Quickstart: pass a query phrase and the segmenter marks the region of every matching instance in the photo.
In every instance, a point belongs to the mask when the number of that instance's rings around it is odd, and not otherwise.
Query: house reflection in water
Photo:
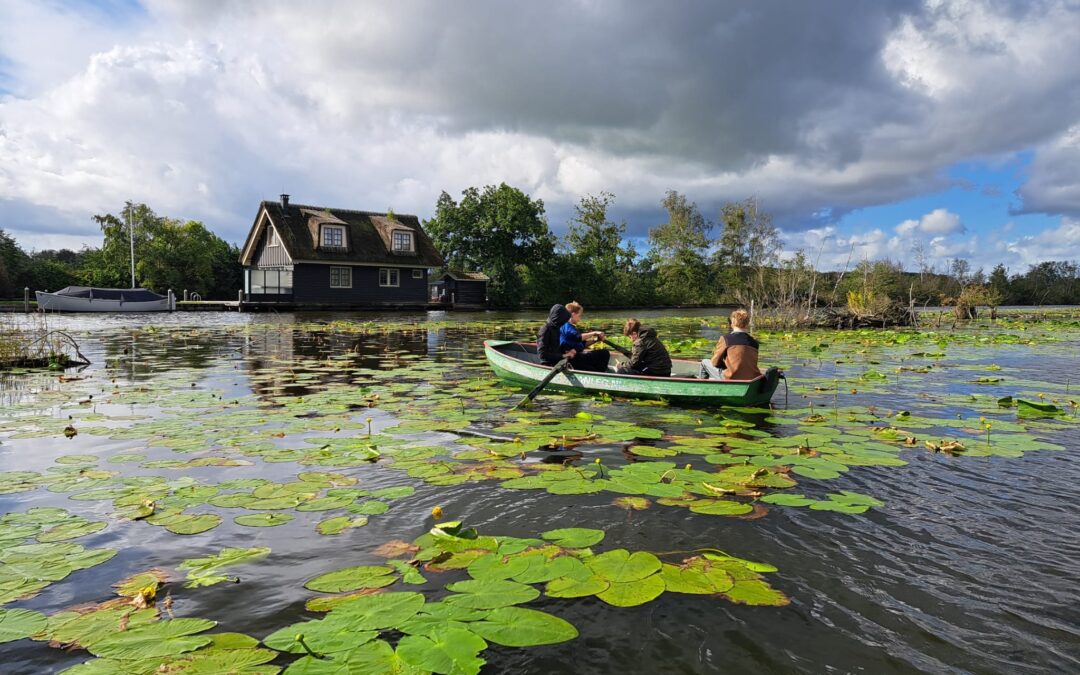
[[[242,350],[245,367],[252,373],[251,384],[253,393],[268,397],[309,395],[332,383],[370,384],[371,380],[356,371],[385,369],[399,367],[418,357],[427,358],[441,351],[441,338],[431,336],[437,331],[424,328],[383,332],[350,333],[296,326],[291,328],[278,325],[265,330],[253,327]],[[336,367],[326,369],[328,362]]]

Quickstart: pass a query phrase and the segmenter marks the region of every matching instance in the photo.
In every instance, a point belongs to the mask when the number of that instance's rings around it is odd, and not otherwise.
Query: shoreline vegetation
[[[754,198],[724,204],[712,223],[686,195],[669,190],[661,201],[667,220],[649,229],[647,250],[640,253],[626,237],[627,224],[608,217],[616,198],[608,192],[584,196],[574,208],[565,236],[557,237],[550,229],[542,201],[504,183],[465,190],[457,201],[444,191],[437,200],[434,216],[422,224],[444,256],[447,269],[485,272],[489,277],[489,309],[525,309],[576,300],[591,308],[625,309],[715,307],[753,307],[756,321],[784,327],[861,327],[917,326],[928,307],[950,307],[955,323],[995,314],[1003,305],[1080,305],[1080,266],[1070,261],[1043,261],[1019,274],[998,263],[989,273],[956,257],[943,267],[932,264],[919,244],[898,253],[900,260],[857,260],[853,247],[842,270],[819,271],[822,250],[789,252],[771,218]],[[153,290],[197,293],[204,299],[235,299],[242,277],[238,249],[211,232],[201,223],[157,215],[148,205],[127,202],[120,213],[93,216],[104,234],[102,247],[24,252],[11,236],[0,230],[0,297],[22,302],[24,290],[54,290],[69,285],[124,287],[129,283],[128,221],[133,222],[139,284]],[[933,324],[938,328],[949,320],[938,316]]]
[[[11,317],[0,316],[0,372],[18,369],[45,369],[62,371],[70,367],[89,365],[89,361],[81,352],[78,342],[68,332],[50,329],[45,315],[37,315],[35,320],[31,326],[21,325]]]

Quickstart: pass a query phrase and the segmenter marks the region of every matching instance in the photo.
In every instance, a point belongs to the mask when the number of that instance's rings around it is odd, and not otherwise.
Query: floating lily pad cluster
[[[218,622],[197,618],[163,617],[155,601],[164,576],[156,570],[136,575],[116,584],[118,598],[94,605],[87,605],[46,616],[38,612],[19,609],[0,609],[0,643],[27,638],[46,642],[69,651],[85,650],[96,658],[62,671],[68,675],[183,673],[189,675],[216,675],[239,672],[272,675],[280,671],[280,667],[266,664],[278,657],[278,652],[260,647],[257,639],[238,633],[208,633]]]
[[[483,337],[519,338],[535,330],[535,322],[343,322],[202,329],[152,328],[104,338],[109,367],[34,390],[0,412],[2,442],[35,458],[44,451],[49,467],[0,473],[0,495],[43,490],[80,502],[111,502],[109,521],[60,509],[33,509],[0,517],[0,604],[27,597],[80,569],[103,563],[115,552],[87,549],[68,541],[106,528],[157,526],[177,535],[199,535],[230,519],[244,527],[294,527],[306,521],[320,533],[344,538],[413,493],[417,480],[437,488],[475,482],[494,489],[543,491],[555,499],[590,495],[635,512],[658,504],[706,516],[761,517],[773,506],[856,514],[883,505],[874,497],[823,485],[863,466],[902,467],[915,452],[934,452],[942,462],[1058,449],[1077,424],[1077,397],[1070,382],[1042,382],[1009,365],[1010,350],[1052,355],[1072,354],[1079,324],[1057,319],[1036,324],[1007,321],[978,330],[759,332],[765,360],[788,368],[791,405],[775,410],[699,410],[599,396],[544,395],[532,409],[507,412],[522,394],[493,379],[478,347]],[[352,566],[310,579],[308,589],[331,594],[310,599],[307,608],[327,615],[275,633],[274,647],[300,656],[290,672],[364,671],[378,667],[405,672],[475,672],[488,644],[520,647],[571,639],[577,631],[557,617],[521,606],[539,597],[595,597],[611,606],[634,606],[668,593],[707,594],[746,604],[780,605],[787,599],[763,580],[773,568],[712,550],[691,551],[674,559],[642,551],[592,551],[604,534],[578,527],[548,532],[534,540],[487,536],[446,525],[409,544],[388,547],[386,564]],[[0,615],[0,637],[31,635],[86,647],[101,657],[79,672],[138,672],[167,663],[175,672],[274,671],[272,653],[245,636],[214,637],[206,623],[179,623],[173,628],[143,628],[165,624],[151,608],[125,604],[56,618],[12,608]],[[207,586],[234,578],[230,567],[265,555],[264,547],[230,548],[182,563],[188,586]],[[696,358],[710,350],[718,330],[697,318],[655,319],[672,353]],[[124,603],[147,602],[156,575],[128,580]],[[235,357],[219,344],[244,339],[282,347]],[[129,362],[122,351],[135,338],[147,362]],[[412,612],[385,625],[368,614]],[[428,595],[442,573],[453,577]]]
[[[59,508],[36,507],[23,512],[12,512],[0,517],[0,605],[33,596],[53,583],[64,579],[74,572],[104,563],[117,554],[114,549],[87,549],[80,545],[66,541],[96,532],[106,527],[107,523],[100,521],[90,521]]]
[[[456,522],[440,524],[411,544],[389,544],[379,550],[393,557],[412,555],[408,562],[390,559],[387,566],[372,565],[345,568],[320,575],[305,584],[311,590],[345,594],[313,599],[308,608],[327,612],[323,618],[286,626],[263,639],[266,646],[304,656],[288,668],[288,673],[356,672],[394,672],[477,673],[485,662],[481,654],[491,644],[520,648],[563,642],[577,637],[578,630],[565,620],[548,613],[520,606],[545,595],[555,598],[595,597],[618,608],[646,604],[666,592],[718,596],[744,605],[787,605],[788,599],[765,582],[762,574],[775,571],[775,567],[736,558],[709,548],[668,564],[650,552],[615,549],[596,554],[591,548],[604,540],[603,530],[570,528],[548,531],[536,539],[483,535]],[[408,573],[421,565],[430,573],[467,572],[468,578],[445,584],[448,594],[433,602],[417,591],[377,591],[397,582],[424,583],[424,577],[410,579]],[[394,634],[402,634],[395,646],[390,643]]]

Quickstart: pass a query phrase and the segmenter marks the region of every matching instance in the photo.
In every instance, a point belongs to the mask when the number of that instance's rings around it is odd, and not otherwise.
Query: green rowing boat
[[[614,371],[614,361],[607,372],[588,372],[569,369],[553,378],[546,388],[560,391],[605,393],[615,396],[661,399],[677,402],[690,402],[738,406],[758,406],[768,404],[783,376],[777,368],[771,368],[763,375],[751,380],[730,380],[698,379],[699,361],[673,359],[672,377],[659,377],[619,374]],[[486,340],[484,344],[486,357],[491,367],[500,378],[515,384],[530,386],[537,384],[551,371],[551,367],[539,363],[535,344],[500,340]]]

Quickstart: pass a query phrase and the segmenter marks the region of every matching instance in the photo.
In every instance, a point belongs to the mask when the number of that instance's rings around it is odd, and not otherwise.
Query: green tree
[[[585,195],[577,204],[563,243],[568,261],[569,272],[577,281],[574,298],[587,304],[614,306],[625,303],[625,297],[637,282],[633,277],[636,250],[622,242],[627,225],[608,220],[607,211],[614,202],[614,195],[605,191],[596,195]]]
[[[554,239],[546,222],[543,200],[534,200],[520,190],[503,183],[498,186],[487,186],[481,190],[474,187],[464,190],[460,204],[444,191],[437,200],[435,216],[424,223],[425,229],[442,253],[449,268],[471,271],[482,271],[490,277],[489,298],[493,305],[507,307],[518,306],[526,296],[523,267],[549,264],[554,253]]]
[[[146,205],[128,202],[120,217],[110,214],[94,216],[104,235],[102,247],[87,253],[82,276],[89,285],[101,287],[128,287],[131,282],[130,276],[129,221],[133,229],[136,269],[136,283],[161,293],[170,289],[179,295],[185,290],[198,293],[204,297],[231,297],[240,286],[237,249],[210,232],[198,221],[185,221],[159,216]]]
[[[651,265],[655,268],[658,282],[658,293],[663,300],[676,304],[683,304],[707,302],[714,299],[715,294],[710,291],[705,255],[709,244],[708,235],[711,226],[701,214],[695,203],[691,202],[683,195],[670,189],[660,204],[668,213],[668,222],[652,228],[649,233]]]
[[[77,268],[50,257],[37,254],[30,257],[29,263],[23,275],[23,284],[33,290],[42,290],[55,291],[70,285],[81,285],[81,279]]]
[[[0,228],[0,297],[9,298],[22,298],[23,292],[21,280],[28,263],[28,256],[8,233]]]
[[[728,202],[723,205],[720,215],[721,227],[712,261],[714,275],[728,297],[745,305],[755,300],[759,305],[767,304],[777,296],[771,292],[769,276],[779,264],[779,255],[782,245],[777,229],[772,225],[771,217],[760,209],[756,199],[752,197],[739,202]]]
[[[1004,264],[999,263],[993,269],[989,277],[988,282],[991,298],[998,300],[997,304],[1006,304],[1012,301],[1012,292],[1007,269]]]

